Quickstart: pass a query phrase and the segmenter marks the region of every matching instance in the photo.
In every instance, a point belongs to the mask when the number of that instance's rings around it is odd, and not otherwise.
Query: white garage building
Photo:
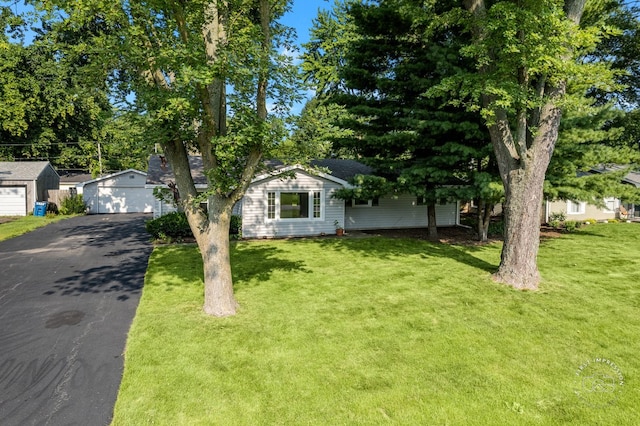
[[[147,177],[147,173],[132,169],[127,170],[115,173],[85,182],[82,186],[83,197],[90,214],[128,213],[143,212],[153,212],[154,198],[152,189],[145,187]]]

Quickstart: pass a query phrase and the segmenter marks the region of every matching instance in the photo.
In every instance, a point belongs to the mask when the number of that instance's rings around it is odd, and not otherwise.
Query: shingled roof
[[[334,177],[347,181],[355,176],[359,174],[371,174],[373,169],[354,160],[331,159],[311,160],[311,166],[326,169]],[[173,173],[170,165],[159,155],[154,155],[150,157],[147,175],[147,184],[154,185],[167,185],[174,181]],[[203,168],[202,158],[199,156],[189,156],[189,162],[195,185],[206,185],[207,183]],[[283,162],[270,160],[264,163],[269,168],[276,170],[285,166]]]
[[[36,180],[48,166],[49,167],[53,168],[48,161],[22,161],[20,162],[0,162],[0,180],[25,180],[29,181]]]

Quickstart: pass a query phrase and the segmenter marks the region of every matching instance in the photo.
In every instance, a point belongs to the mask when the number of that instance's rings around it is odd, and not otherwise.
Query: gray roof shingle
[[[371,174],[373,169],[354,160],[328,159],[311,161],[311,166],[328,169],[331,175],[340,179],[347,181],[356,175],[361,174]],[[156,185],[166,185],[174,180],[173,172],[168,162],[163,162],[160,155],[154,155],[150,157],[147,175],[147,184]],[[206,177],[204,174],[202,160],[200,156],[189,156],[189,161],[195,184],[207,184]],[[270,160],[265,162],[266,168],[277,169],[285,166],[279,161]]]
[[[51,165],[48,161],[22,161],[20,162],[0,162],[0,180],[36,180],[45,169]]]

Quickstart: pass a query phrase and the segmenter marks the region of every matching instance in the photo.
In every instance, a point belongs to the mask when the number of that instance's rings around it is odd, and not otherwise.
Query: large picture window
[[[321,219],[322,215],[322,197],[321,192],[316,191],[312,192],[267,192],[267,219]]]
[[[288,193],[290,192],[284,193],[280,193],[280,219],[290,219],[309,218],[309,194],[304,192]]]

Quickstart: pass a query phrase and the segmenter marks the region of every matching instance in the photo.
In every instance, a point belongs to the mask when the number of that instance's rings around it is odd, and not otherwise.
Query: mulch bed
[[[12,217],[0,217],[0,224],[5,223],[7,223],[16,220],[16,218]]]
[[[477,240],[477,237],[474,229],[457,226],[449,227],[438,228],[438,238],[439,242],[449,244],[474,245],[479,245],[501,241],[503,236],[495,235],[490,235],[488,242],[481,242]],[[363,234],[381,236],[391,238],[413,238],[421,240],[428,240],[428,228],[411,228],[409,229],[392,229],[382,230],[362,231]],[[541,240],[560,237],[564,234],[551,228],[541,227]]]

